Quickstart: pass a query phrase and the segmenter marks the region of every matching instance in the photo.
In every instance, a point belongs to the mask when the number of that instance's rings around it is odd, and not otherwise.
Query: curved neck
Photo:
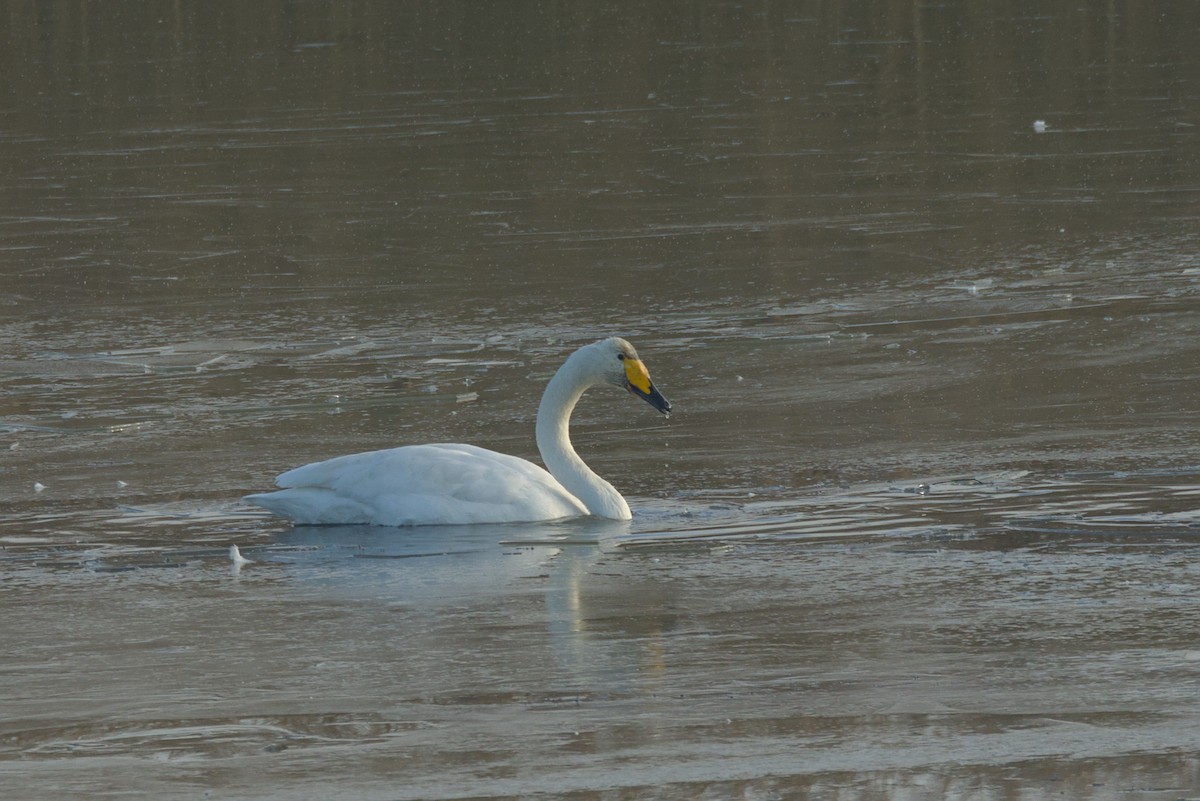
[[[628,505],[616,489],[587,466],[574,450],[569,437],[569,421],[571,413],[583,393],[593,384],[583,373],[574,354],[560,368],[546,388],[537,412],[536,439],[538,448],[545,466],[564,488],[582,502],[590,514],[613,519],[627,520],[632,517]]]

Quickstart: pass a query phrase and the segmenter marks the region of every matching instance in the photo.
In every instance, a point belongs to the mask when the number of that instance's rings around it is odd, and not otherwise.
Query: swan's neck
[[[571,444],[568,427],[571,413],[583,393],[594,383],[583,374],[576,359],[570,357],[558,371],[548,385],[540,403],[537,416],[536,437],[538,447],[545,466],[564,488],[582,502],[590,514],[613,519],[627,520],[632,517],[627,503],[615,488],[589,468],[578,455]]]

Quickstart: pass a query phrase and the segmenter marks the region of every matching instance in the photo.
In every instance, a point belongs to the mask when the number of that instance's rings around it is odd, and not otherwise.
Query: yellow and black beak
[[[640,360],[633,358],[625,358],[624,363],[626,377],[625,388],[632,394],[644,400],[657,410],[665,415],[669,415],[672,407],[670,403],[653,385],[646,367]]]

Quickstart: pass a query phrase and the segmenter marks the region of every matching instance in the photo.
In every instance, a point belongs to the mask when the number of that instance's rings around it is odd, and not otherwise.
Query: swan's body
[[[342,456],[296,468],[277,477],[279,491],[247,496],[246,500],[301,524],[368,524],[394,526],[526,522],[590,515],[627,521],[632,516],[626,501],[614,487],[587,467],[571,445],[568,429],[570,413],[586,389],[604,383],[624,387],[665,414],[670,411],[670,403],[655,389],[630,343],[614,337],[581,348],[570,356],[547,386],[538,410],[536,432],[538,447],[547,470],[520,458],[465,444],[416,445]]]

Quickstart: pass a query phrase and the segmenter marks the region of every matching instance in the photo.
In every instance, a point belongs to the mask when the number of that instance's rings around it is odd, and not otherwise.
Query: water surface
[[[1197,10],[1180,1],[1146,14],[1116,4],[1021,3],[1002,11],[904,4],[532,5],[517,11],[466,4],[260,4],[244,8],[12,2],[0,20],[0,599],[0,792],[22,800],[143,794],[159,798],[1017,798],[1182,799],[1200,788],[1200,605],[1196,604],[1200,446],[1194,431],[1200,300]],[[668,421],[617,392],[590,392],[573,419],[577,449],[630,498],[634,521],[433,529],[294,529],[239,503],[287,468],[325,456],[411,442],[466,441],[536,459],[532,422],[542,386],[573,347],[615,333],[632,339],[676,411]],[[229,544],[254,561],[234,570]]]

